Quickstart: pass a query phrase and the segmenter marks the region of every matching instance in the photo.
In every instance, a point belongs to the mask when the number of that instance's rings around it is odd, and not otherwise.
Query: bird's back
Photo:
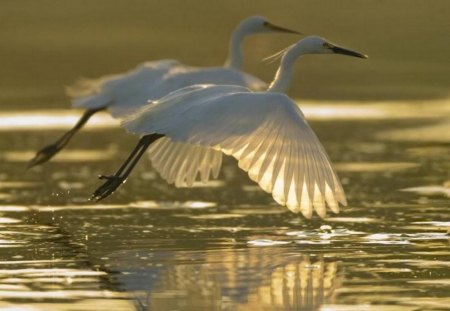
[[[162,61],[147,62],[140,65],[134,69],[122,74],[109,75],[96,79],[81,79],[74,85],[67,88],[67,93],[72,99],[72,103],[74,107],[93,109],[102,107],[117,103],[127,104],[131,105],[141,101],[139,94],[142,93],[142,90],[156,83],[163,78],[166,73],[172,68],[185,66],[174,60],[160,60]]]
[[[111,114],[115,117],[122,117],[134,111],[139,107],[144,105],[150,100],[156,100],[163,97],[168,94],[177,90],[194,85],[210,84],[221,85],[234,85],[247,87],[251,89],[258,89],[265,88],[266,84],[257,78],[247,74],[231,69],[220,67],[203,68],[199,67],[173,66],[159,79],[153,83],[143,84],[134,86],[134,92],[132,96],[132,100],[128,100],[128,104],[124,105],[127,99],[113,103],[110,107]]]
[[[244,86],[254,90],[262,89],[268,87],[265,83],[254,76],[235,70],[222,67],[210,67],[206,68],[186,66],[174,60],[165,60],[153,62],[147,62],[124,74],[107,76],[94,80],[82,80],[74,86],[68,89],[68,93],[73,99],[73,107],[98,108],[107,106],[114,117],[122,117],[131,113],[151,100],[158,99],[172,92],[185,87],[198,84],[236,85]]]
[[[179,71],[178,68],[172,68],[164,78],[162,83],[166,84],[171,91],[192,85],[201,84],[230,85],[234,85],[243,86],[253,90],[264,90],[267,86],[267,84],[261,80],[249,74],[229,68],[221,67],[210,67],[208,68],[196,68],[192,70]]]

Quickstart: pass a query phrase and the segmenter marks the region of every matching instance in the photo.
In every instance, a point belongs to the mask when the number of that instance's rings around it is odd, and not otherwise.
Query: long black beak
[[[275,25],[269,22],[265,22],[264,26],[273,31],[275,31],[287,33],[291,33],[296,34],[303,35],[302,33],[294,30],[289,29]]]
[[[329,48],[334,52],[334,53],[339,54],[351,56],[361,58],[367,59],[368,57],[367,55],[354,51],[346,49],[341,47],[335,46]]]

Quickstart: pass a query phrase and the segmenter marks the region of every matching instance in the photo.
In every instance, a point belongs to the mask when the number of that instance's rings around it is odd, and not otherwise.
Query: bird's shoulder
[[[170,59],[162,59],[164,60],[148,61],[140,64],[135,68],[147,69],[147,70],[151,69],[155,69],[171,67],[180,66],[186,66],[180,62],[176,60]]]
[[[224,67],[182,67],[178,66],[171,69],[165,77],[166,80],[175,81],[183,81],[187,79],[192,83],[197,84],[201,84],[210,83],[218,85],[239,85],[249,87],[250,89],[257,90],[265,89],[267,86],[263,81],[251,75],[241,71]]]
[[[269,92],[258,92],[248,91],[246,92],[238,91],[236,92],[231,92],[224,95],[224,99],[227,100],[238,101],[245,105],[257,105],[260,107],[269,107],[275,109],[281,110],[285,110],[288,112],[297,111],[298,107],[294,100],[285,94],[281,93]]]
[[[256,122],[263,122],[270,120],[279,123],[283,123],[285,127],[303,129],[308,126],[303,113],[300,109],[296,102],[286,95],[282,93],[268,92],[230,92],[212,100],[211,105],[216,106],[218,110],[224,111],[224,113],[233,114],[236,116],[250,118]]]
[[[205,102],[209,102],[226,95],[240,93],[247,93],[252,91],[247,88],[242,86],[234,85],[227,85],[205,84],[197,84],[193,85],[190,85],[174,91],[153,102],[159,104],[167,104],[176,102],[182,104],[186,106],[190,103]]]
[[[224,81],[221,83],[239,83],[239,85],[243,85],[253,90],[257,91],[261,91],[267,89],[267,84],[263,81],[257,77],[243,71],[225,67],[215,67],[211,68],[211,73],[217,73],[222,75]]]
[[[208,83],[221,84],[225,81],[232,79],[235,79],[241,75],[228,69],[223,67],[193,67],[183,66],[177,65],[179,66],[174,66],[172,70],[168,73],[167,78],[178,79],[184,79],[188,78],[197,84]]]

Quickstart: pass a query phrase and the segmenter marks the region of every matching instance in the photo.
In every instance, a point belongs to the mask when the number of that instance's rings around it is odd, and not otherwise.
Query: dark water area
[[[0,27],[2,70],[0,77],[0,310],[322,310],[326,311],[371,310],[450,310],[450,105],[448,83],[450,79],[449,0],[421,1],[243,1],[74,1],[3,1],[0,5]],[[229,33],[242,18],[254,14],[263,15],[278,24],[322,37],[370,55],[368,60],[328,56],[310,56],[298,61],[290,94],[298,103],[328,153],[342,181],[349,203],[339,214],[308,220],[279,206],[240,170],[233,159],[226,157],[218,180],[178,189],[162,180],[145,157],[121,189],[99,204],[87,200],[100,183],[96,176],[114,172],[138,140],[122,131],[117,122],[104,113],[94,117],[62,153],[46,165],[28,170],[25,165],[38,149],[55,139],[75,123],[81,112],[72,110],[63,88],[82,76],[93,77],[127,70],[143,61],[173,57],[193,66],[220,66],[225,60]],[[277,65],[259,61],[299,39],[288,35],[258,35],[245,41],[246,69],[270,82]]]

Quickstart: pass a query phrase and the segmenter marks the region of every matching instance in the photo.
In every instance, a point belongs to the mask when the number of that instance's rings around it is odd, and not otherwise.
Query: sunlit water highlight
[[[432,101],[429,107],[424,105],[412,106],[405,103],[346,103],[301,105],[335,165],[348,196],[349,204],[339,215],[329,214],[326,219],[308,221],[281,208],[237,169],[233,160],[226,158],[220,179],[209,184],[197,183],[193,189],[177,189],[163,182],[145,159],[120,191],[100,205],[87,200],[99,182],[96,177],[99,173],[112,173],[136,141],[117,128],[117,121],[100,114],[96,125],[83,132],[52,162],[42,167],[27,171],[23,168],[33,152],[73,124],[80,113],[59,111],[33,118],[34,111],[1,113],[0,126],[1,169],[0,176],[0,309],[14,310],[278,310],[446,310],[450,304],[449,291],[449,178],[450,148],[443,139],[413,140],[401,135],[401,131],[432,131],[429,137],[435,137],[434,125],[443,126],[448,107]],[[12,117],[25,117],[25,123],[7,121]],[[40,125],[46,119],[50,125]]]
[[[44,130],[50,130],[70,128],[76,123],[81,116],[80,111],[70,110],[36,110],[34,111],[9,111],[0,113],[0,131],[8,131],[13,130],[17,131],[22,130],[32,130],[38,128]],[[90,119],[85,129],[96,128],[110,128],[114,126],[118,126],[119,122],[110,117],[106,114],[97,114]]]
[[[298,105],[309,120],[356,120],[361,119],[365,120],[370,119],[374,120],[424,118],[439,118],[447,116],[450,119],[450,99],[444,99],[419,103],[409,102],[389,102],[391,101],[378,102],[350,103],[346,101],[319,102],[298,100]],[[19,130],[30,130],[38,128],[45,130],[52,130],[69,128],[73,126],[81,115],[80,111],[67,109],[63,110],[58,110],[11,111],[0,112],[0,131]],[[98,113],[91,118],[88,123],[87,129],[103,129],[119,126],[119,121],[112,118],[106,113]],[[437,128],[431,127],[437,131],[440,129],[448,129],[448,124],[445,122]],[[411,109],[411,105],[415,105],[415,109]]]

